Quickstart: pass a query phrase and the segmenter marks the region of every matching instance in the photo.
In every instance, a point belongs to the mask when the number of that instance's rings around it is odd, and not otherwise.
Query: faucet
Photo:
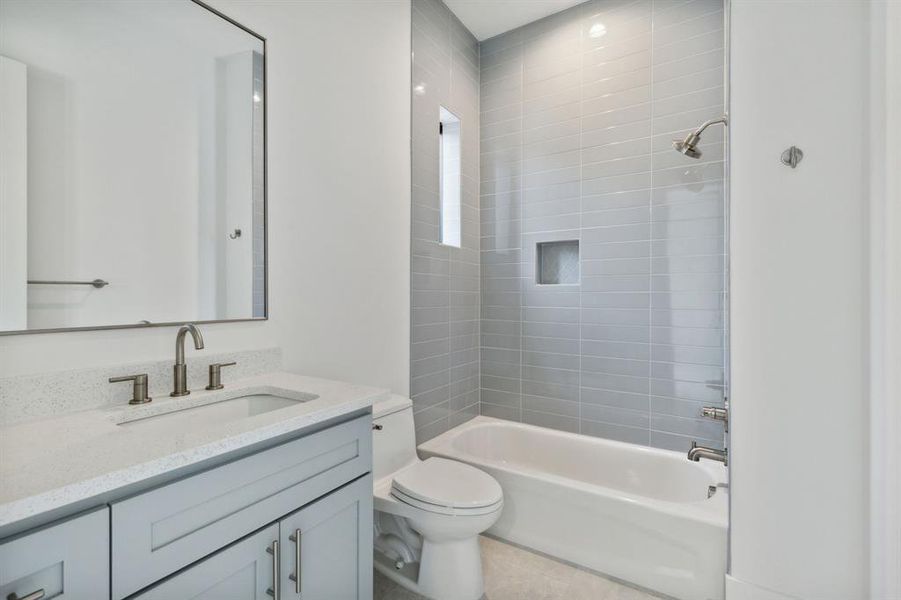
[[[701,458],[720,461],[728,467],[728,457],[727,450],[719,450],[703,446],[699,446],[693,440],[691,448],[687,455],[688,459],[695,462],[699,462]],[[729,417],[729,411],[727,407],[704,406],[701,411],[701,416],[707,418],[723,422],[728,433]],[[727,403],[727,399],[723,400]]]
[[[696,442],[692,442],[692,446],[687,455],[688,459],[695,462],[699,462],[701,458],[719,461],[728,467],[728,456],[726,450],[719,450],[702,446],[698,446]]]
[[[176,397],[189,395],[191,391],[187,389],[187,370],[184,355],[184,341],[186,333],[191,333],[194,343],[195,349],[199,350],[204,348],[203,339],[199,329],[194,324],[185,324],[179,328],[176,338],[176,343],[175,364],[173,368],[174,378],[174,388],[169,396]]]

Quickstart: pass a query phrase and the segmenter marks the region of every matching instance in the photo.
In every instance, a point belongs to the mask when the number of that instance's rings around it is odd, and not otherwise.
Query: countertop
[[[254,376],[229,383],[226,389],[216,391],[196,390],[182,398],[156,398],[149,405],[123,406],[74,412],[56,417],[25,422],[0,428],[0,530],[22,521],[94,498],[107,496],[119,489],[159,477],[179,469],[221,457],[366,408],[389,392],[381,389],[280,372]],[[120,426],[122,421],[204,405],[248,394],[271,394],[289,397],[314,393],[318,398],[269,412],[209,425],[196,425],[196,418],[191,428],[140,427]]]

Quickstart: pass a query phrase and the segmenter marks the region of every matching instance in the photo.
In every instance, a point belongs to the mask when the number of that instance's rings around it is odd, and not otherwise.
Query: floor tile
[[[663,597],[622,584],[599,575],[501,541],[483,536],[481,542],[485,595],[483,600],[655,600]],[[375,579],[374,600],[429,600],[413,593],[376,572]]]

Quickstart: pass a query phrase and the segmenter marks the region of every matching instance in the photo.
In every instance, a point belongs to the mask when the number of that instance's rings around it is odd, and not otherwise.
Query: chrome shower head
[[[696,159],[703,155],[701,150],[697,149],[696,145],[700,138],[696,134],[691,134],[683,140],[673,140],[672,144],[675,149],[682,154],[691,158]]]
[[[702,157],[702,151],[697,148],[697,144],[699,143],[701,134],[705,129],[711,125],[718,123],[722,123],[728,126],[728,120],[725,115],[720,118],[709,120],[704,123],[694,131],[688,135],[682,140],[673,140],[672,144],[675,150],[686,156],[695,159]]]

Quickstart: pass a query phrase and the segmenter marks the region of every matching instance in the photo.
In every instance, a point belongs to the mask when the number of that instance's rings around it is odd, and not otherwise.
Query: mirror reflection
[[[266,316],[264,81],[264,40],[192,0],[87,1],[4,0],[0,4],[0,176],[5,184],[0,187],[0,328],[1,332],[261,318]]]

